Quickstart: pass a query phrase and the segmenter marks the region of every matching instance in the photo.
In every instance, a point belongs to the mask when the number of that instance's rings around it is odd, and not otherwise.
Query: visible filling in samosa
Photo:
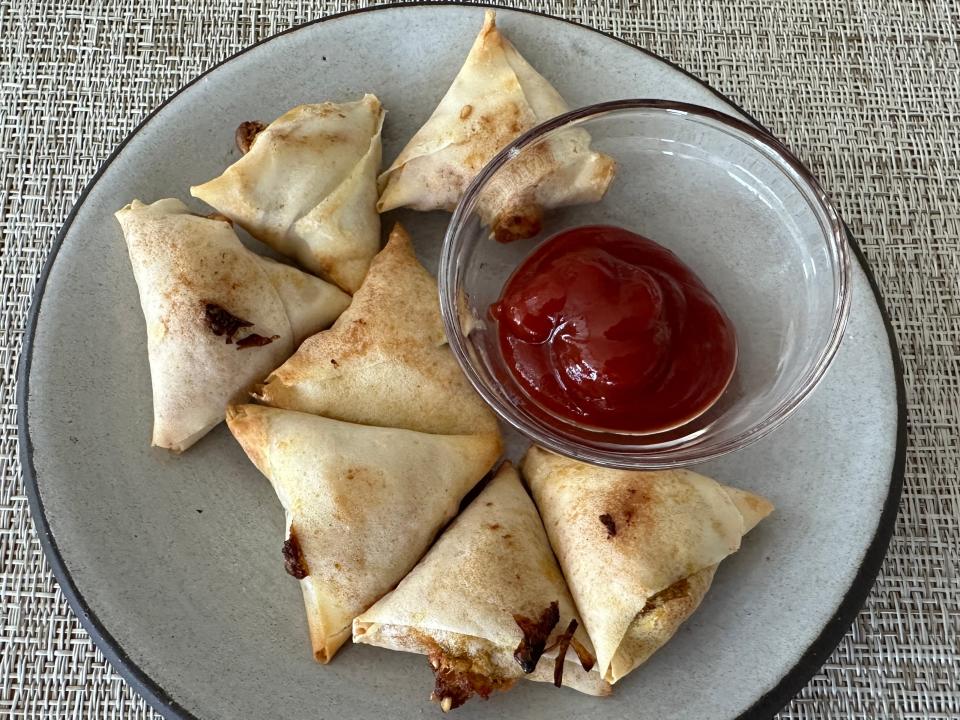
[[[502,451],[497,421],[463,376],[444,340],[435,281],[416,259],[409,237],[398,225],[385,248],[375,259],[347,314],[330,329],[309,338],[286,364],[276,370],[256,395],[271,408],[248,404],[230,409],[229,427],[254,463],[270,479],[287,513],[288,533],[283,548],[284,566],[301,583],[316,659],[327,663],[350,634],[351,621],[397,584],[424,553],[438,530],[454,515],[461,499],[488,471]]]
[[[427,655],[436,677],[432,698],[445,710],[457,707],[474,695],[485,698],[497,690],[507,690],[520,678],[569,686],[588,694],[603,695],[610,689],[593,667],[592,648],[579,619],[536,510],[512,466],[506,465],[450,526],[398,587],[357,618],[353,626],[354,641]]]
[[[320,662],[328,662],[350,635],[351,621],[399,582],[429,546],[438,530],[455,515],[461,498],[484,476],[501,451],[497,437],[478,435],[442,435],[353,424],[303,413],[254,405],[231,406],[227,414],[228,426],[251,460],[271,482],[287,514],[287,537],[281,550],[284,568],[301,583],[315,657]]]
[[[771,503],[760,497],[686,470],[646,472],[616,470],[587,465],[533,446],[523,461],[523,471],[546,527],[550,540],[597,652],[598,668],[603,678],[613,684],[643,662],[668,641],[684,621],[695,611],[709,588],[718,564],[740,546],[741,537],[773,510]]]

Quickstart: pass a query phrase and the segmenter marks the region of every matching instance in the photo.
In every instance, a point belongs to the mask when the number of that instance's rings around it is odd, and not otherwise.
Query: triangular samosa
[[[596,651],[600,674],[613,684],[643,662],[668,641],[684,621],[695,611],[711,584],[718,563],[739,548],[741,537],[774,509],[765,498],[724,486],[709,478],[686,470],[647,472],[616,470],[588,465],[533,447],[523,461],[523,474],[529,484],[550,539]]]
[[[223,420],[226,406],[243,398],[252,386],[287,358],[304,338],[327,326],[349,305],[350,297],[336,287],[306,273],[259,256],[243,247],[228,221],[194,216],[180,200],[166,199],[147,205],[136,200],[115,214],[124,232],[146,322],[154,408],[153,445],[181,452]]]
[[[352,620],[395,586],[422,556],[441,527],[456,514],[460,500],[488,471],[502,450],[497,436],[435,435],[404,430],[357,425],[298,412],[253,405],[238,405],[227,410],[228,426],[252,462],[271,482],[287,515],[287,538],[282,550],[287,571],[301,582],[315,658],[326,664],[350,635]]]
[[[519,677],[554,683],[557,670],[564,684],[591,694],[606,694],[610,689],[597,672],[589,673],[594,661],[589,640],[581,626],[573,603],[533,503],[512,466],[508,462],[451,525],[399,586],[358,617],[353,624],[354,641],[428,655],[437,680],[433,698],[446,710],[460,705],[475,693],[485,697],[495,690],[509,689]],[[560,639],[565,661],[555,668],[559,647],[554,647]],[[575,644],[569,647],[571,627]]]
[[[308,339],[294,356],[270,375],[257,393],[257,399],[271,406],[308,412],[351,422],[443,434],[498,433],[498,426],[492,413],[469,384],[446,343],[440,314],[436,280],[418,263],[408,234],[397,224],[385,248],[375,257],[363,286],[355,294],[351,306],[330,329]]]
[[[380,166],[383,111],[377,97],[367,94],[362,100],[338,104],[329,102],[298,106],[255,133],[248,152],[217,178],[191,189],[191,193],[239,224],[253,236],[298,261],[303,266],[352,293],[360,286],[369,264],[379,247],[380,225],[376,209],[377,193],[376,176]]]
[[[482,28],[465,62],[436,110],[379,179],[381,195],[377,206],[381,213],[404,205],[419,210],[453,210],[470,181],[505,146],[531,128],[570,109],[557,91],[525,60],[495,26],[495,11],[487,10]],[[514,163],[507,183],[511,193],[493,191],[483,202],[482,215],[499,239],[508,240],[531,236],[538,231],[541,209],[600,200],[613,178],[617,164],[608,156],[591,150],[589,133],[581,129],[567,130],[532,154],[529,162]]]

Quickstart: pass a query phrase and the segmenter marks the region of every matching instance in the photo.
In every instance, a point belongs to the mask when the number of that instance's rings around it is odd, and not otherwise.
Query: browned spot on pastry
[[[555,601],[543,610],[536,620],[519,615],[513,615],[515,621],[523,633],[523,637],[514,653],[514,657],[525,673],[533,672],[545,648],[547,639],[553,629],[559,621],[559,604]]]
[[[253,327],[252,323],[236,316],[217,304],[206,302],[204,306],[204,319],[213,334],[219,337],[225,335],[227,344],[232,344],[234,336],[241,328]]]
[[[607,513],[599,515],[599,520],[605,527],[607,531],[607,537],[610,538],[616,536],[617,532],[616,524],[612,516]]]
[[[279,339],[280,335],[275,335],[267,337],[254,333],[252,333],[237,341],[237,349],[240,350],[255,347],[259,347],[267,345],[271,343],[275,340]]]
[[[526,130],[533,126],[534,121],[528,109],[513,102],[509,102],[498,108],[495,113],[473,114],[471,108],[470,125],[471,137],[469,147],[470,151],[463,160],[464,165],[474,172],[479,171],[493,156]]]
[[[465,120],[470,117],[473,110],[473,106],[469,104],[462,107],[459,115],[460,119]]]
[[[616,521],[616,536],[642,536],[656,531],[652,524],[657,522],[656,514],[650,512],[658,503],[658,492],[657,487],[641,479],[631,486],[612,490],[599,498],[600,508],[609,508],[611,517]]]
[[[318,150],[327,147],[335,147],[349,140],[341,133],[312,133],[306,134],[296,127],[274,127],[270,132],[270,142],[276,145],[301,146]],[[332,265],[320,263],[324,269],[328,269]]]
[[[298,580],[307,577],[309,573],[307,565],[300,545],[297,537],[292,527],[289,536],[284,542],[282,552],[286,572]]]
[[[239,125],[235,133],[235,141],[238,148],[243,154],[247,154],[250,150],[257,135],[265,129],[267,125],[258,121],[245,121]]]
[[[339,364],[336,359],[331,358],[330,361],[333,366],[333,367],[338,368],[339,366]]]
[[[494,223],[493,230],[494,237],[498,242],[506,243],[533,237],[541,231],[543,219],[543,211],[538,205],[532,204],[525,207],[512,210],[500,215]]]
[[[370,488],[383,483],[383,476],[381,472],[361,465],[354,467],[350,467],[345,471],[344,476],[347,481],[356,484],[362,484]],[[349,498],[345,501],[349,503]]]
[[[525,109],[514,102],[508,102],[497,110],[496,114],[482,115],[480,121],[486,133],[500,141],[501,145],[494,149],[494,154],[529,127],[525,117]],[[511,87],[515,82],[512,78],[506,82]]]
[[[489,529],[494,531],[499,529],[501,527],[499,523],[491,523],[493,524],[488,524],[485,526]]]

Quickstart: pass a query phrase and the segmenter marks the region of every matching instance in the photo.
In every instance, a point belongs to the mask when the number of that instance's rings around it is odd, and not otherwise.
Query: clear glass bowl
[[[839,345],[850,306],[850,271],[847,245],[841,221],[815,179],[779,141],[745,123],[701,106],[655,100],[623,100],[578,109],[534,128],[502,151],[473,181],[454,213],[446,234],[439,267],[440,304],[450,346],[471,383],[498,415],[535,443],[570,457],[607,466],[635,469],[653,469],[694,464],[737,450],[769,433],[795,411],[824,375]],[[645,235],[672,250],[697,273],[728,314],[736,329],[739,355],[735,375],[718,403],[698,418],[674,430],[653,435],[633,435],[591,430],[544,411],[519,387],[504,362],[489,311],[512,272],[543,241],[563,229],[588,224],[611,224]],[[617,173],[602,201],[545,211],[540,232],[534,238],[501,244],[492,237],[486,208],[513,192],[521,192],[525,168],[555,142],[559,147],[574,127],[589,132],[592,147],[616,159]]]

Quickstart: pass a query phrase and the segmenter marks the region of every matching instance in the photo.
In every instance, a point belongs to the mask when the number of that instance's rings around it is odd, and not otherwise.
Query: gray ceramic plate
[[[178,93],[123,143],[89,186],[63,231],[39,286],[19,382],[24,473],[40,538],[67,598],[106,655],[151,703],[172,718],[413,718],[437,711],[426,702],[433,679],[424,658],[367,647],[346,647],[331,665],[320,668],[311,658],[299,588],[284,573],[279,553],[284,517],[275,496],[222,426],[180,458],[149,447],[151,411],[144,325],[124,245],[112,213],[134,196],[146,201],[172,195],[190,202],[188,186],[216,175],[234,158],[233,129],[242,119],[274,117],[294,104],[375,92],[389,110],[384,158],[391,159],[438,102],[481,24],[482,9],[450,5],[392,7],[330,18],[280,35],[229,60]],[[702,470],[724,481],[760,492],[773,499],[779,510],[750,535],[741,552],[724,562],[705,604],[670,644],[602,701],[529,683],[485,703],[476,701],[457,711],[458,717],[570,718],[701,718],[768,717],[808,680],[838,641],[866,595],[886,546],[899,494],[903,440],[898,368],[879,301],[863,266],[854,273],[854,303],[846,338],[828,377],[805,406],[774,436]],[[739,114],[731,104],[679,68],[599,33],[553,18],[503,10],[500,26],[574,106],[625,96],[673,98]],[[426,263],[435,262],[447,215],[402,214]]]

